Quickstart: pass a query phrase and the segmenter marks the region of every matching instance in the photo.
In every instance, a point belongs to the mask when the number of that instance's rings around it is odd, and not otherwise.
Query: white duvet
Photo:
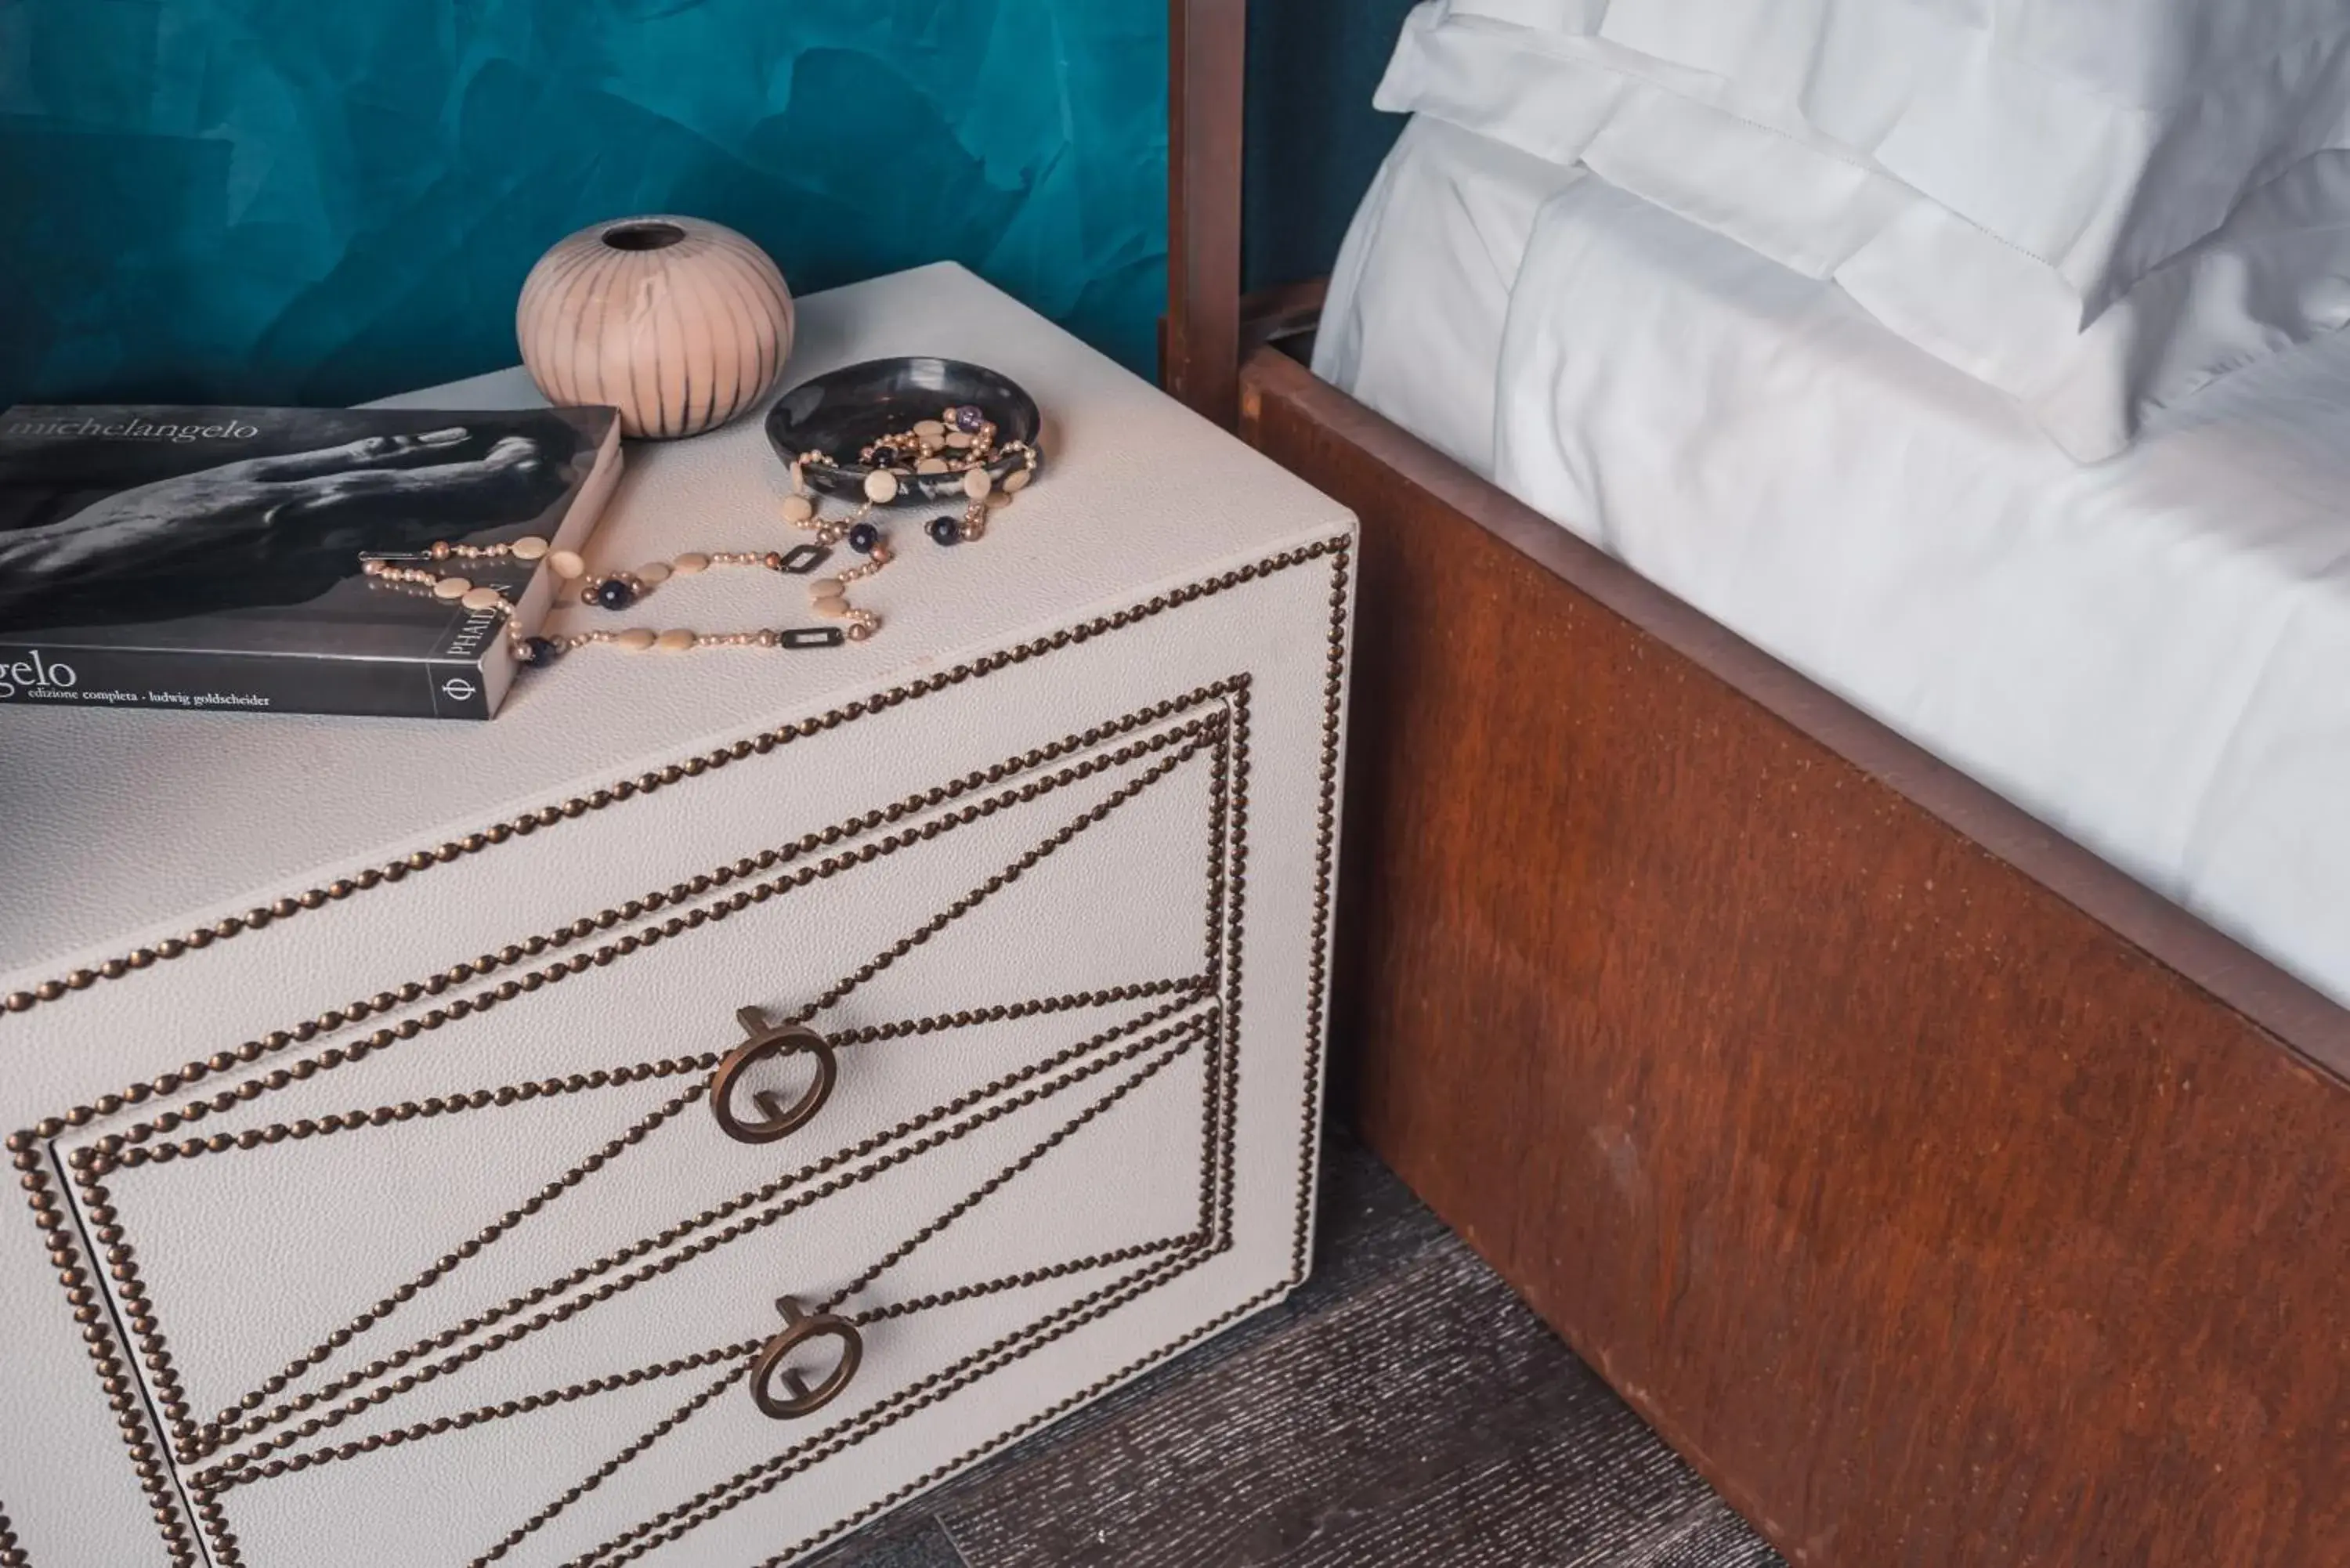
[[[1336,276],[1316,371],[1492,476],[1504,488],[2248,945],[2350,1002],[2350,337],[2334,334],[2237,373],[2160,417],[2121,458],[2083,468],[2060,452],[2010,401],[1893,337],[1833,285],[1805,278],[1589,176],[1564,179],[1478,154],[1462,134],[1414,126],[1362,211]]]

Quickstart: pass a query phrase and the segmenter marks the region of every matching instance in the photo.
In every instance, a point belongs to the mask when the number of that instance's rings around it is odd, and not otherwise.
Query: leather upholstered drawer
[[[104,1412],[116,1448],[99,1490],[132,1483],[158,1561],[256,1568],[779,1563],[1294,1286],[1304,1274],[1319,1090],[1347,563],[1343,535],[694,749],[614,768],[567,793],[364,858],[208,917],[202,945],[156,930],[0,1030],[40,1029],[42,1062],[8,1090],[13,1151],[47,1259],[0,1260],[11,1316],[78,1339],[39,1396]],[[0,1437],[0,1460],[20,1478],[44,1464],[21,1428]],[[825,1385],[854,1337],[854,1372],[816,1408],[776,1413]],[[825,1068],[830,1083],[804,1122],[769,1137]],[[820,1330],[784,1353],[784,1298]]]
[[[515,933],[522,958],[476,957],[477,977],[223,1075],[210,1092],[57,1141],[81,1225],[108,1227],[124,1263],[109,1292],[134,1340],[186,1482],[218,1493],[256,1562],[292,1562],[351,1531],[362,1541],[411,1512],[479,1511],[484,1532],[533,1486],[549,1501],[663,1414],[705,1393],[712,1403],[661,1442],[724,1476],[778,1439],[745,1375],[787,1293],[846,1315],[866,1343],[844,1393],[794,1426],[879,1419],[914,1402],[920,1381],[1014,1355],[1039,1324],[1148,1290],[1213,1252],[1223,1222],[1222,1095],[1232,1084],[1222,991],[1240,954],[1229,874],[1235,707],[1232,684],[1120,714],[1031,752],[895,796],[624,901],[622,919]],[[743,1008],[815,1030],[837,1064],[833,1088],[802,1127],[770,1142],[759,1095],[800,1101],[816,1075],[802,1041],[727,1075],[722,1124],[718,1071],[745,1039]],[[562,1437],[510,1447],[492,1425],[559,1408]],[[421,1450],[414,1459],[355,1466],[387,1445]],[[525,1462],[484,1467],[477,1450],[493,1441]],[[380,1480],[380,1513],[354,1503]]]

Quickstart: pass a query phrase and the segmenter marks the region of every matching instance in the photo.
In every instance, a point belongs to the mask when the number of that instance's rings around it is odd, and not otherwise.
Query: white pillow
[[[2217,228],[2244,193],[2319,150],[2350,146],[2350,6],[2338,0],[1453,0],[1449,11],[1462,19],[1484,17],[1613,46],[1619,51],[1710,78],[1776,124],[1797,124],[2053,271],[2078,299],[2083,326],[2148,271]]]
[[[1615,184],[1815,278],[1832,278],[1893,331],[1964,372],[2010,393],[2077,460],[2096,461],[2122,450],[2142,419],[2232,368],[2345,323],[2345,278],[2350,278],[2350,154],[2331,151],[2303,159],[2243,199],[2238,216],[2157,265],[2094,320],[2074,283],[1740,84],[1635,52],[1605,38],[1468,15],[1470,5],[1522,16],[1595,11],[1597,0],[1431,0],[1412,13],[1377,100],[1381,108],[1428,114],[1561,163],[1579,161]],[[1614,0],[1609,17],[1631,5],[1662,0]]]
[[[2079,461],[2096,461],[2122,452],[2145,421],[2235,369],[2350,324],[2350,151],[2327,151],[2313,155],[2246,196],[2219,230],[2147,274],[2076,337],[2048,337],[2034,355],[2018,355],[2009,375],[1991,383],[2014,395],[2058,443]],[[1887,315],[1882,304],[1870,305],[1867,277],[1840,275],[1838,281],[1880,320]]]

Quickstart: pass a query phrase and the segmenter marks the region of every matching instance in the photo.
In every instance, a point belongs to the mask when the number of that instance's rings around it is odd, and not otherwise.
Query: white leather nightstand
[[[880,354],[933,353],[990,364],[1026,384],[1046,410],[1046,474],[977,544],[944,551],[899,517],[899,562],[859,596],[888,622],[873,641],[836,649],[637,658],[592,649],[525,682],[489,725],[0,709],[0,1116],[27,1206],[0,1226],[0,1568],[393,1568],[781,1564],[1293,1289],[1309,1262],[1350,604],[1351,520],[1344,511],[964,272],[943,265],[806,299],[789,381]],[[771,548],[784,479],[754,417],[691,443],[639,448],[590,558],[621,566],[689,548]],[[797,589],[748,572],[661,598],[661,620],[721,628],[800,620]],[[512,373],[404,400],[459,409],[527,400]],[[812,1083],[820,1054],[834,1080],[812,1118],[775,1141],[747,1141]],[[813,1028],[826,1051],[767,1052],[745,1029]],[[852,1336],[861,1353],[836,1397],[795,1416],[834,1374]],[[807,1343],[781,1348],[792,1297]]]

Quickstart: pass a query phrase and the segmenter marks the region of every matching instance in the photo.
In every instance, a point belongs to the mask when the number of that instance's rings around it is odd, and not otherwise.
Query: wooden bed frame
[[[1239,264],[1243,0],[1174,0],[1168,384],[1357,513],[1364,526],[1337,1011],[1342,1102],[1372,1146],[1790,1559],[1804,1568],[2006,1568],[2006,1564],[2331,1568],[2350,1558],[2350,1014],[1340,393],[1260,339],[1311,321],[1312,289],[1243,302]]]

